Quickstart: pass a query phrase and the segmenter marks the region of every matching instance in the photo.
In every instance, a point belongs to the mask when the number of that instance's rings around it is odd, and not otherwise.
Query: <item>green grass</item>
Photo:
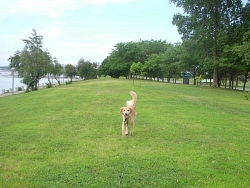
[[[47,89],[0,98],[0,187],[87,187],[226,187],[248,187],[250,183],[250,126],[249,122],[250,108],[250,101],[245,99],[242,92],[208,87],[198,87],[191,85],[159,83],[151,81],[143,81],[135,80],[135,87],[132,80],[103,78],[99,80],[82,81]],[[126,100],[130,100],[129,91],[134,89],[138,93],[137,105],[138,117],[133,137],[121,138],[121,117],[119,113],[120,107],[124,105]]]

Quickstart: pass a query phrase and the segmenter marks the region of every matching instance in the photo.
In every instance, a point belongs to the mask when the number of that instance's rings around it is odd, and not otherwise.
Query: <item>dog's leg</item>
[[[130,135],[132,136],[134,132],[134,124],[135,123],[131,124],[131,128]]]
[[[128,135],[128,122],[125,122],[125,135]]]
[[[125,134],[125,124],[123,119],[122,126],[122,135],[124,138]]]

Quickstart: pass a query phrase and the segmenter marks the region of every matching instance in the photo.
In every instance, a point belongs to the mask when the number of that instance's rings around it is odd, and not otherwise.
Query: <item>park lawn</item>
[[[250,102],[243,97],[243,92],[207,87],[199,87],[191,85],[160,83],[152,81],[130,80],[122,78],[118,79],[102,78],[97,80],[81,81],[66,85],[0,98],[0,187],[122,187],[248,187],[250,183],[250,126],[249,122]],[[130,100],[129,90],[136,90],[138,97],[137,105],[138,118],[136,124],[134,136],[121,137],[121,117],[119,113],[120,107],[124,105],[126,100]]]

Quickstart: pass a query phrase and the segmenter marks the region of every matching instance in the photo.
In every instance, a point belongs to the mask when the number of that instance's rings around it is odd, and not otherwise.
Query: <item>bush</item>
[[[244,93],[244,98],[247,100],[249,100],[250,96],[248,91]]]
[[[50,83],[46,83],[46,88],[52,88],[52,84]]]
[[[72,84],[72,81],[71,80],[69,81],[64,82],[67,84],[65,85]]]
[[[22,91],[22,87],[18,87],[17,91],[18,89],[18,91]]]

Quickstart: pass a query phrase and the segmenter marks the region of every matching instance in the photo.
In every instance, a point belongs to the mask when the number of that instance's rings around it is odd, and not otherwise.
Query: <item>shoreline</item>
[[[12,94],[12,91],[6,90],[9,92],[2,93],[0,94],[0,98],[3,97],[10,96],[18,94],[23,93],[27,90],[25,89],[21,90],[23,91],[14,91]],[[44,83],[43,83],[39,85],[38,90],[34,90],[37,91],[41,89],[46,89],[46,87]],[[65,79],[62,83],[61,81],[61,85],[63,85],[70,79]],[[72,82],[81,81],[81,79],[72,79]],[[59,83],[52,83],[53,86],[52,87],[60,86],[57,84]],[[31,90],[30,92],[32,92]]]
[[[3,94],[0,94],[0,98],[3,97],[5,97],[18,94],[23,93],[26,91],[24,90],[22,91],[17,91],[13,92],[13,95],[11,92],[7,92]]]

